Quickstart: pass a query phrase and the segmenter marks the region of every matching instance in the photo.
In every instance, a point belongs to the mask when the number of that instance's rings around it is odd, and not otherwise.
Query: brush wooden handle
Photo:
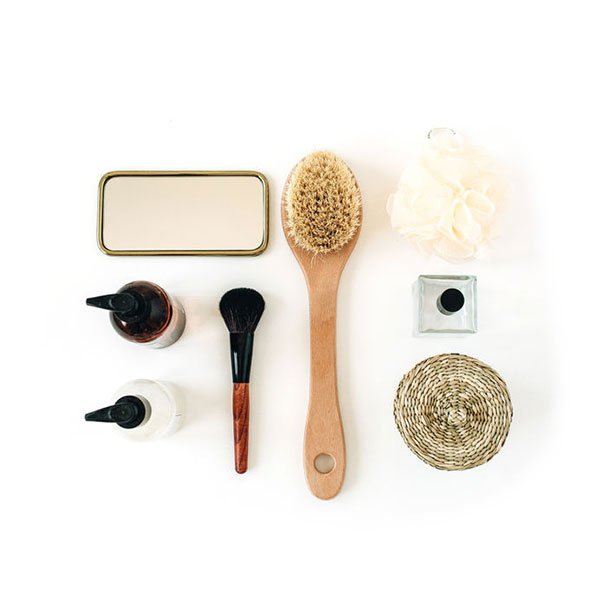
[[[336,319],[337,291],[339,276],[334,270],[327,269],[324,277],[314,278],[309,286],[310,312],[310,336],[311,358],[310,365],[310,395],[304,441],[304,465],[307,482],[313,494],[321,499],[329,499],[337,495],[343,483],[346,463],[344,434],[337,393],[336,360]],[[316,458],[321,454],[329,455],[334,461],[333,468],[327,473],[320,472],[315,465]]]
[[[233,422],[234,438],[235,468],[236,472],[243,473],[247,471],[248,461],[248,442],[249,420],[249,383],[233,383]]]

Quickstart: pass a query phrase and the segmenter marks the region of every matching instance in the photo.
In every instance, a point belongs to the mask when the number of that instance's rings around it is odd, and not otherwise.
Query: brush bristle
[[[292,237],[299,246],[308,251],[321,254],[338,250],[352,239],[360,225],[361,194],[354,177],[347,164],[332,152],[322,151],[308,155],[296,167],[290,177],[286,196],[287,226]]]
[[[221,299],[219,309],[227,327],[231,333],[245,333],[254,332],[259,322],[265,307],[265,303],[263,297],[256,290],[248,288],[235,288],[225,293]]]

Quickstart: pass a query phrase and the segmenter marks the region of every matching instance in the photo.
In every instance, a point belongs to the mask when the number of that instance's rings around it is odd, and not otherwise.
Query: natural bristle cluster
[[[296,167],[290,177],[286,196],[287,226],[292,237],[299,246],[308,251],[321,254],[340,249],[352,239],[360,224],[361,195],[354,177],[347,164],[332,152],[316,152],[305,157]]]
[[[227,327],[230,333],[250,333],[254,332],[263,313],[265,306],[264,298],[255,290],[248,288],[235,288],[225,293],[221,299],[219,309]]]

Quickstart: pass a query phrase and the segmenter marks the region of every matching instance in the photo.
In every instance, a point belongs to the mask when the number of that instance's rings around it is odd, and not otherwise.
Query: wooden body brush
[[[298,163],[290,175],[283,192],[282,205],[283,228],[289,244],[304,273],[308,289],[310,309],[310,339],[311,357],[310,380],[310,398],[304,440],[304,465],[307,482],[313,494],[322,499],[330,499],[338,493],[343,483],[345,472],[345,450],[344,435],[337,394],[336,363],[336,317],[338,284],[345,264],[357,241],[362,219],[361,196],[354,176],[346,163],[331,152],[317,152],[306,157]]]
[[[265,305],[263,297],[255,290],[247,288],[235,288],[225,293],[220,302],[219,307],[221,314],[230,333],[230,349],[233,384],[233,417],[235,469],[238,473],[246,473],[248,462],[249,402],[249,382],[253,345],[254,333],[264,310]]]

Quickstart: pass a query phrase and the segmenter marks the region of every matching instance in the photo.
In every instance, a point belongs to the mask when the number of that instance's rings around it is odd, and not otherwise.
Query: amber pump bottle
[[[185,325],[185,313],[179,302],[167,294],[159,285],[146,281],[134,281],[123,286],[116,293],[89,298],[85,301],[87,305],[110,311],[110,320],[113,327],[119,335],[129,341],[155,348],[163,348],[172,344],[182,335]]]

